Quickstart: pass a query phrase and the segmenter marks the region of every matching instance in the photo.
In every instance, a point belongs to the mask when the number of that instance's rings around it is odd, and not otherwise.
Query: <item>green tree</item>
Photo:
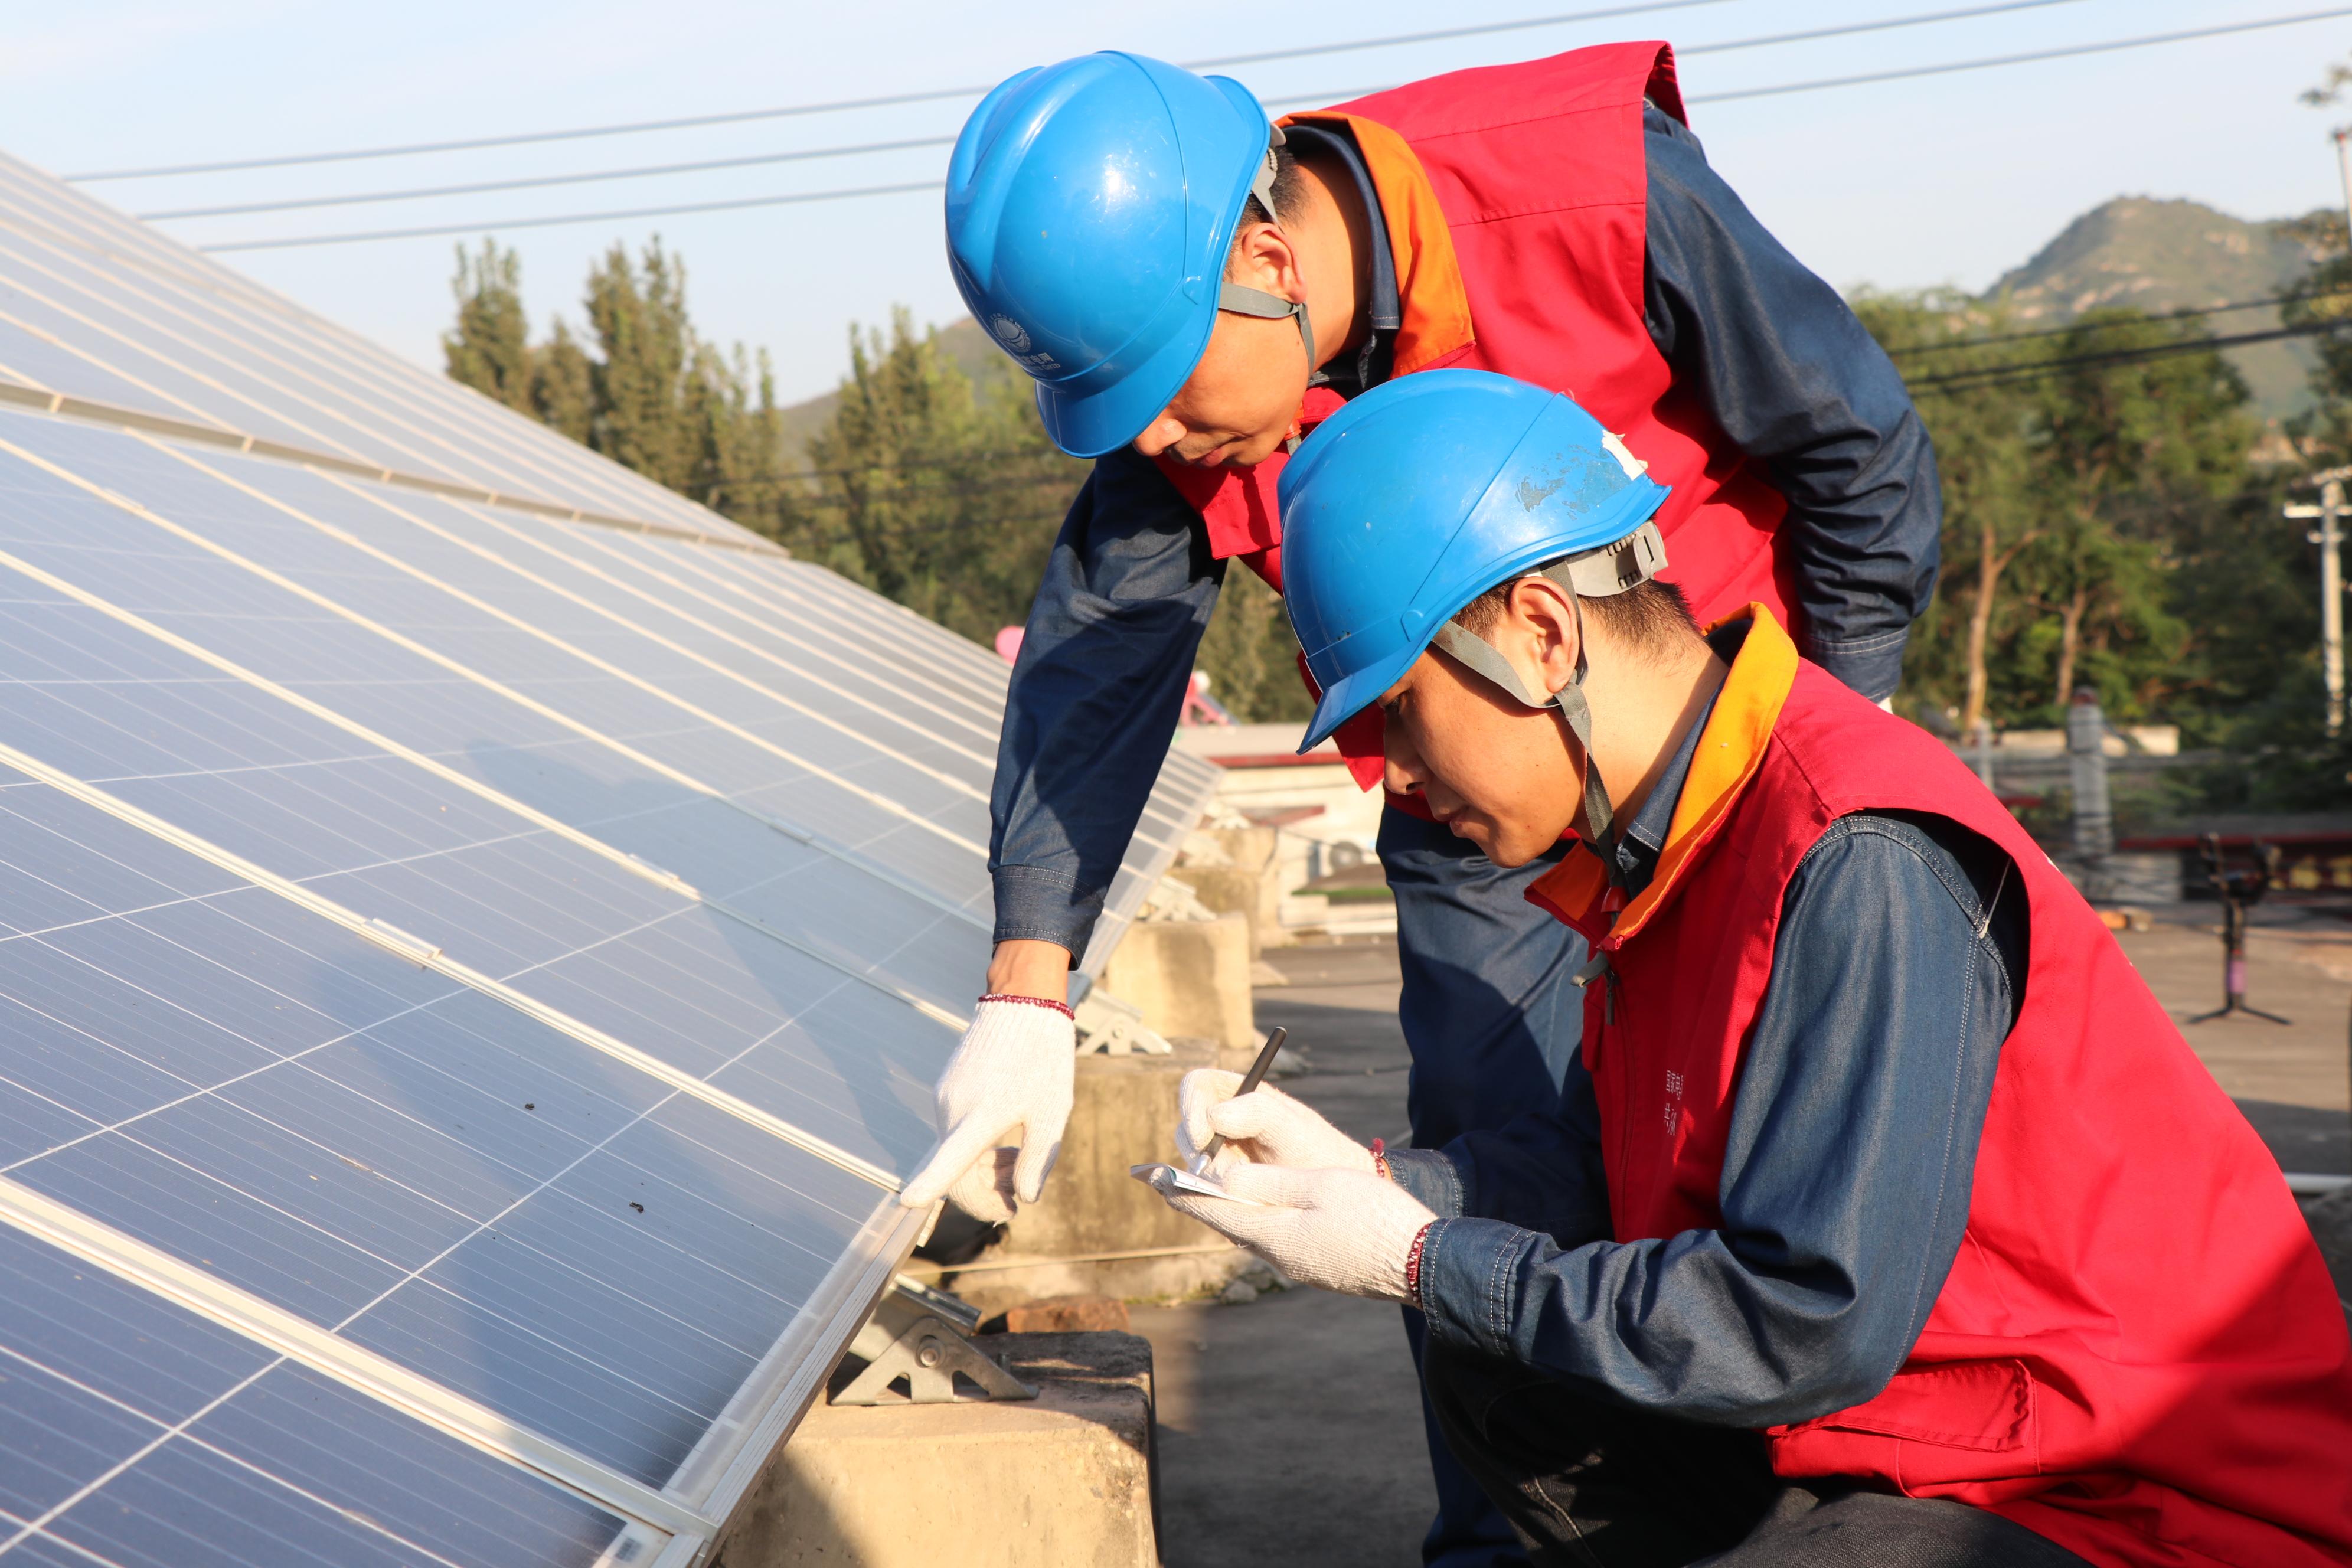
[[[2162,689],[2187,643],[2188,626],[2169,611],[2171,525],[2199,502],[2221,502],[2244,488],[2254,428],[2243,412],[2250,396],[2240,376],[2215,351],[2175,353],[2204,334],[2127,310],[2107,310],[2086,314],[2042,352],[2064,368],[2033,380],[2036,486],[2048,506],[2048,525],[2028,566],[2055,619],[2050,704],[2053,716],[2062,713],[2083,675],[2100,688],[2103,705],[2118,716],[2136,717]],[[2093,645],[2095,668],[2084,668],[2085,638]]]
[[[739,345],[730,357],[696,333],[687,308],[685,268],[655,239],[636,263],[616,244],[591,271],[585,302],[594,353],[558,318],[542,343],[529,342],[518,257],[486,239],[478,256],[458,251],[457,321],[443,341],[449,375],[747,526],[774,531],[786,479],[781,420],[764,354],[755,363]]]
[[[754,368],[740,344],[730,358],[695,331],[686,302],[686,268],[655,237],[635,264],[617,243],[591,271],[583,304],[600,355],[587,361],[590,407],[589,443],[605,456],[730,516],[773,524],[782,477],[781,421],[764,354]]]
[[[1935,446],[1943,489],[1942,568],[1937,594],[1906,649],[1903,700],[1910,710],[1953,711],[1962,732],[1970,732],[1988,711],[1996,651],[2014,636],[2018,620],[2011,569],[2049,530],[2049,516],[2033,484],[2033,418],[2030,401],[1997,374],[2010,362],[1999,346],[1978,343],[2013,328],[2010,316],[1948,289],[1907,296],[1864,293],[1853,301],[1857,313],[1916,384],[1922,416]]]
[[[531,414],[570,438],[583,445],[589,444],[596,423],[597,403],[592,361],[561,317],[554,319],[548,340],[533,351]]]
[[[992,378],[978,388],[940,345],[936,331],[918,332],[902,309],[887,331],[850,331],[851,370],[841,384],[835,416],[807,443],[808,483],[787,495],[779,538],[797,552],[866,584],[976,641],[987,643],[1003,625],[1023,623],[1061,521],[1087,472],[1087,465],[1061,455],[1045,436],[1024,378]]]
[[[1234,562],[1229,565],[1214,614],[1203,637],[1197,666],[1212,677],[1211,694],[1240,721],[1304,721],[1312,714],[1313,703],[1297,671],[1297,645],[1281,600],[1253,571]]]
[[[2132,311],[2101,311],[2054,335],[2032,335],[2000,306],[1944,292],[1902,297],[1864,295],[1856,308],[1906,374],[1937,450],[1945,498],[1944,565],[1936,600],[1906,650],[1903,702],[1912,712],[1950,712],[1965,733],[1983,716],[2007,722],[2054,722],[2077,684],[2094,684],[2116,717],[2183,716],[2214,690],[2197,672],[2251,664],[2226,646],[2247,632],[2223,617],[2184,574],[2184,562],[2201,558],[2252,480],[2245,389],[2231,368],[2191,331]]]
[[[457,251],[457,271],[451,284],[457,306],[456,324],[442,339],[447,375],[520,412],[533,413],[531,360],[524,307],[520,299],[519,257],[485,237],[479,254],[470,257],[461,245]]]
[[[591,270],[583,304],[603,357],[589,366],[595,415],[590,442],[604,455],[673,489],[689,492],[708,474],[699,436],[697,342],[686,310],[684,268],[666,255],[657,237],[646,247],[642,271],[617,242]]]

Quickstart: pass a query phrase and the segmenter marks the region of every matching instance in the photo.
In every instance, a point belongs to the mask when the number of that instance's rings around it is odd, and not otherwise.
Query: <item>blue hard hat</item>
[[[1322,696],[1299,749],[1308,751],[1401,679],[1453,615],[1488,589],[1566,557],[1619,542],[1643,528],[1669,493],[1572,399],[1512,378],[1478,371],[1441,369],[1401,377],[1360,395],[1322,424],[1288,460],[1279,479],[1285,595],[1290,620]]]
[[[950,271],[975,320],[1036,382],[1037,405],[1048,435],[1069,455],[1097,458],[1133,440],[1174,396],[1196,366],[1214,323],[1228,248],[1254,183],[1262,179],[1273,128],[1254,96],[1234,80],[1197,75],[1148,58],[1107,51],[1016,74],[991,91],[967,121],[952,153],[947,180],[946,221]]]

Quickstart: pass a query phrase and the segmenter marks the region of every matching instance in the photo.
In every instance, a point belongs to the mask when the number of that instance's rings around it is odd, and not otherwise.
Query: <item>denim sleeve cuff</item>
[[[1443,1151],[1406,1149],[1384,1152],[1392,1180],[1441,1218],[1465,1214],[1465,1194],[1460,1171]]]
[[[1040,940],[1061,944],[1073,954],[1073,965],[1085,951],[1102,908],[1106,889],[1083,892],[1069,873],[1045,868],[1020,866],[997,866],[992,872],[994,904],[993,941]]]
[[[1517,1299],[1516,1278],[1533,1244],[1542,1239],[1537,1233],[1497,1221],[1454,1217],[1438,1219],[1424,1238],[1419,1274],[1421,1303],[1431,1332],[1444,1336],[1449,1343],[1507,1360],[1517,1354],[1510,1327],[1511,1304]]]
[[[1810,658],[1850,688],[1874,702],[1890,696],[1898,686],[1908,629],[1905,628],[1862,638],[1848,640],[1805,637],[1803,652]]]

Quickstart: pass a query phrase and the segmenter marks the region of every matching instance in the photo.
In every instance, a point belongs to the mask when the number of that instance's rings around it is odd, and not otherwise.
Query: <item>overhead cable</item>
[[[62,176],[67,183],[89,183],[139,178],[156,178],[387,158],[698,128],[768,120],[810,116],[983,96],[992,87],[982,85],[685,117],[476,138],[196,163],[97,171]],[[1729,0],[1648,0],[1643,3],[1498,23],[1378,37],[1242,57],[1181,62],[1188,68],[1341,53],[1449,38],[1545,27],[1726,3]]]
[[[142,221],[168,221],[483,194],[636,178],[696,174],[755,166],[952,145],[953,134],[854,143],[701,161],[646,165],[483,182],[149,211],[132,215]],[[1694,46],[1677,52],[1685,58],[1867,33],[2073,4],[2083,0],[2003,0],[1996,4]],[[1340,101],[1369,89],[1351,89],[1340,93],[1284,96],[1266,100],[1277,106],[1297,101]],[[1208,65],[1325,51],[1310,50],[1193,63]],[[1380,43],[1414,41],[1409,37],[1375,41]]]
[[[2352,5],[2266,19],[2027,52],[1931,66],[1853,75],[1700,95],[1685,100],[1694,103],[1713,103],[1869,84],[2063,58],[2281,27],[2352,16]]]
[[[664,164],[339,195],[286,199],[268,202],[151,211],[131,215],[141,221],[159,221],[252,214],[490,193],[646,177],[696,174],[787,163],[946,146],[956,139],[950,135],[917,138]]]
[[[484,221],[211,243],[195,247],[210,254],[481,233],[493,230],[552,226],[787,205],[943,189],[944,181],[865,185],[720,201],[579,213],[500,221]],[[1685,102],[1700,104],[1838,88],[2027,63],[2287,26],[2352,16],[2352,5],[2326,10],[2210,27],[1862,75],[1687,97]],[[1276,106],[1291,102],[1338,102],[1385,89],[1376,86],[1287,96],[1267,100]]]
[[[2284,292],[2251,300],[2158,312],[2138,313],[2109,321],[2089,322],[2078,321],[2064,325],[1991,335],[1895,347],[1885,351],[1895,359],[2068,335],[2084,331],[2118,330],[2151,321],[2175,321],[2303,301],[2352,296],[2352,287]]]
[[[2352,16],[2352,5],[2234,24],[1951,62],[1767,86],[1684,96],[1685,105],[1704,105],[1936,76],[1998,67],[2040,62],[2299,25]],[[1391,89],[1392,82],[1353,87],[1324,95],[1327,101],[1337,101]]]
[[[715,212],[939,190],[944,187],[940,180],[925,181],[712,202],[520,219],[489,224],[479,222],[203,245],[195,248],[207,254],[467,234]]]
[[[1913,395],[1948,395],[2042,379],[2070,370],[2110,366],[2338,331],[2352,325],[2352,321],[2326,321],[2298,324],[2272,330],[2185,340],[2139,347],[2067,356],[2053,360],[1984,367],[1906,380]]]

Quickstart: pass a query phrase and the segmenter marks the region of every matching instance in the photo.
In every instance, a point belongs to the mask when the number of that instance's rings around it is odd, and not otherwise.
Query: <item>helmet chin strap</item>
[[[1218,308],[1223,310],[1260,319],[1294,319],[1305,350],[1310,378],[1318,367],[1314,335],[1304,300],[1292,301],[1260,289],[1225,281],[1220,285]],[[1271,220],[1276,214],[1273,188],[1277,165],[1275,150],[1285,142],[1280,127],[1272,127],[1270,143],[1252,183],[1252,193]]]
[[[1540,697],[1529,690],[1509,661],[1487,641],[1452,620],[1443,625],[1431,642],[1531,710],[1557,709],[1584,754],[1584,813],[1590,840],[1599,853],[1611,884],[1622,887],[1622,873],[1618,862],[1612,807],[1595,759],[1591,737],[1591,714],[1581,687],[1588,672],[1580,606],[1574,609],[1580,642],[1575,671],[1570,682],[1554,693]]]
[[[1540,695],[1529,690],[1512,664],[1485,638],[1450,619],[1436,630],[1432,643],[1529,709],[1558,709],[1584,754],[1584,809],[1589,839],[1600,854],[1611,885],[1622,889],[1622,872],[1618,861],[1612,807],[1595,761],[1591,739],[1591,713],[1582,687],[1588,672],[1581,598],[1612,596],[1652,577],[1666,564],[1663,541],[1653,520],[1617,542],[1558,562],[1537,574],[1568,590],[1580,643],[1574,676],[1559,692]]]

